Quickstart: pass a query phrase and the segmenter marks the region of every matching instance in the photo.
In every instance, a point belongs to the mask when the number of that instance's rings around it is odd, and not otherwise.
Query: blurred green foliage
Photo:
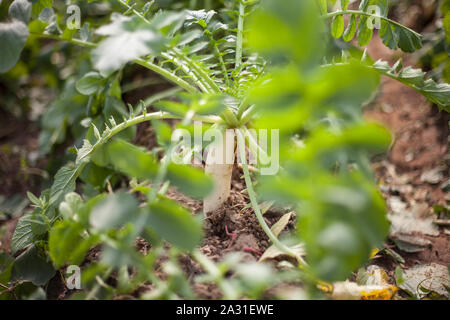
[[[102,258],[83,269],[83,290],[72,298],[111,298],[115,295],[132,293],[144,283],[152,283],[155,287],[141,298],[196,298],[190,287],[192,281],[216,283],[226,299],[261,298],[269,287],[283,281],[290,281],[314,288],[317,280],[343,280],[367,261],[373,247],[381,246],[388,232],[384,203],[377,190],[370,167],[370,156],[387,151],[391,135],[381,126],[365,122],[362,116],[362,107],[376,91],[381,73],[410,86],[444,108],[448,107],[449,86],[426,78],[420,70],[370,61],[366,53],[339,40],[349,41],[355,37],[362,48],[372,40],[373,32],[366,23],[371,17],[367,6],[374,4],[382,6],[382,26],[380,34],[386,46],[412,52],[421,46],[421,36],[387,18],[387,0],[362,0],[358,11],[347,11],[348,1],[340,1],[341,10],[328,12],[327,1],[265,0],[259,1],[135,1],[76,1],[83,13],[81,30],[70,30],[66,25],[67,14],[64,2],[15,0],[0,3],[0,15],[8,21],[0,24],[0,39],[4,39],[9,49],[1,54],[2,84],[8,91],[32,87],[35,72],[57,96],[41,116],[40,151],[45,154],[70,141],[77,146],[65,152],[66,164],[57,170],[52,185],[39,196],[28,194],[34,209],[19,220],[12,242],[12,252],[21,254],[15,259],[1,252],[0,282],[7,284],[17,281],[42,286],[60,269],[70,264],[81,264],[90,248],[101,244]],[[173,129],[180,128],[193,132],[193,121],[203,121],[216,129],[278,129],[280,134],[280,173],[275,176],[255,175],[259,199],[288,205],[297,211],[297,227],[291,240],[305,245],[307,265],[296,266],[291,263],[286,271],[277,271],[265,264],[243,264],[238,255],[229,255],[216,265],[197,250],[203,237],[202,220],[165,194],[171,185],[190,197],[202,198],[212,190],[212,181],[198,168],[172,163],[170,158],[180,143],[170,139]],[[134,106],[124,103],[122,87],[126,73],[134,73],[132,62],[153,71],[183,92],[162,91]],[[150,121],[155,130],[157,146],[150,152],[129,142],[135,137],[137,124]],[[201,266],[205,273],[188,280],[177,261],[188,252]],[[135,246],[138,236],[151,244],[151,250],[143,256]],[[249,198],[255,196],[248,167],[243,165]],[[164,282],[153,272],[158,265],[168,277]],[[110,286],[105,280],[117,273],[117,286]],[[266,232],[258,204],[253,208]],[[42,293],[25,287],[23,296]],[[350,23],[345,26],[343,15],[350,15]],[[165,120],[178,120],[171,126]],[[158,264],[161,257],[167,258],[162,265]],[[159,111],[150,113],[149,105]]]

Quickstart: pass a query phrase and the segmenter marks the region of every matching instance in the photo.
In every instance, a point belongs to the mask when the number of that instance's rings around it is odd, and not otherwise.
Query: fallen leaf
[[[271,228],[272,233],[277,237],[285,228],[289,222],[290,219],[293,214],[293,212],[289,212],[281,217]]]
[[[405,252],[411,253],[423,251],[426,247],[432,244],[429,240],[418,236],[401,234],[395,234],[397,235],[391,236],[391,238],[399,249]]]
[[[450,278],[448,269],[446,266],[433,263],[426,265],[419,265],[407,270],[403,270],[402,279],[398,285],[399,288],[405,291],[409,294],[419,299],[423,298],[431,292],[433,292],[441,296],[448,298],[449,296],[448,288],[450,287]]]
[[[390,285],[359,285],[354,282],[344,281],[346,282],[337,282],[333,284],[333,290],[331,294],[331,298],[335,300],[391,300],[394,296],[397,290],[396,286]]]
[[[261,257],[260,256],[259,262],[269,261],[270,260],[277,260],[281,259],[290,260],[294,260],[294,258],[288,255],[284,252],[279,249],[274,245],[272,245],[265,251]],[[289,248],[300,258],[297,258],[297,263],[301,263],[301,257],[304,257],[306,254],[306,252],[303,244],[298,244]]]
[[[437,226],[433,223],[434,218],[430,216],[425,216],[425,212],[428,210],[428,206],[425,204],[419,204],[411,210],[404,210],[400,213],[393,210],[388,214],[388,218],[391,222],[390,235],[393,236],[397,234],[412,234],[416,233],[421,234],[435,236],[439,236],[439,230]]]
[[[437,184],[441,182],[443,178],[442,168],[440,167],[423,172],[420,178],[422,182],[425,182],[431,184]]]

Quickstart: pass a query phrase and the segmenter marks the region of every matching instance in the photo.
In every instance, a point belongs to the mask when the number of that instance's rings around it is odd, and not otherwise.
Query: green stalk
[[[159,66],[143,59],[139,58],[140,59],[135,59],[134,62],[151,70],[159,74],[175,84],[181,87],[187,91],[191,93],[195,93],[199,91],[198,90],[187,82],[179,77]]]
[[[173,50],[176,55],[181,59],[185,61],[193,70],[195,70],[199,77],[206,83],[207,83],[210,88],[216,92],[220,92],[220,88],[217,85],[202,68],[199,67],[193,60],[188,57],[178,49],[174,48]]]
[[[273,233],[265,221],[259,207],[256,196],[251,179],[246,158],[245,146],[245,142],[243,134],[241,133],[241,129],[237,129],[236,133],[241,160],[248,194],[254,211],[258,221],[264,231],[271,241],[277,248],[286,253],[286,254],[295,258],[300,262],[300,264],[306,265],[302,258],[298,255],[292,250],[281,242]]]
[[[199,90],[187,82],[181,78],[175,75],[161,67],[151,62],[145,60],[141,58],[133,60],[133,62],[153,71],[162,76],[171,82],[181,87],[191,93],[195,93]],[[39,37],[44,38],[67,42],[78,45],[90,48],[96,48],[97,44],[76,39],[64,39],[59,36],[55,35],[44,34],[38,33],[30,33],[30,35]]]
[[[244,21],[245,13],[245,7],[246,7],[242,1],[243,0],[240,0],[239,8],[238,29],[237,38],[236,49],[235,64],[237,69],[242,63],[243,38]]]
[[[177,58],[166,53],[161,53],[161,56],[174,64],[180,69],[188,76],[191,77],[202,92],[207,93],[211,92],[211,88],[208,86],[204,80],[198,77],[198,74],[194,73],[188,66],[178,59]]]
[[[143,107],[146,108],[150,106],[156,102],[166,98],[171,97],[182,90],[182,88],[180,87],[174,87],[157,93],[147,98],[143,101]]]
[[[136,10],[126,2],[122,0],[118,0],[118,2],[122,5],[127,8],[127,11],[130,11],[141,19],[145,22],[149,24],[150,24],[150,22]]]
[[[139,80],[131,83],[125,84],[124,84],[122,89],[122,93],[126,93],[149,86],[158,84],[162,84],[165,83],[164,80],[157,78],[148,78],[150,79]]]
[[[91,150],[80,158],[78,162],[83,162],[83,160],[92,154],[97,150],[115,135],[126,129],[130,127],[146,121],[164,119],[181,119],[181,116],[176,116],[166,112],[154,112],[152,113],[145,113],[141,115],[135,117],[131,119],[127,119],[123,122],[110,129],[107,135],[103,136],[93,145]],[[204,116],[194,116],[193,119],[194,120],[212,123],[216,123],[219,121],[218,117]]]
[[[96,48],[97,44],[90,42],[72,38],[73,39],[64,39],[57,35],[46,34],[42,33],[30,32],[29,34],[30,36],[34,36],[42,38],[50,39],[67,42],[85,47],[92,48]]]
[[[228,71],[223,59],[223,58],[216,43],[214,43],[214,49],[219,60],[220,66],[221,64],[222,71],[224,75],[226,82],[227,86],[230,87],[230,82],[228,74]]]

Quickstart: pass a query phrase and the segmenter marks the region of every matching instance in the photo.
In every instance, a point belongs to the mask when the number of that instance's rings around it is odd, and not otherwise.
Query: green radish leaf
[[[34,234],[33,233],[31,223],[29,219],[30,215],[31,214],[27,214],[20,218],[18,222],[11,241],[11,251],[13,254],[25,248],[33,243]]]
[[[380,73],[395,79],[412,88],[420,93],[433,103],[437,104],[440,108],[450,112],[450,85],[445,83],[437,83],[432,79],[425,79],[426,73],[419,69],[415,69],[409,66],[401,69],[401,64],[397,63],[392,67],[385,61],[379,60],[373,64],[373,68],[380,72]]]
[[[396,28],[398,39],[398,47],[404,51],[405,52],[413,52],[422,47],[422,42],[420,36],[407,30],[403,28]]]
[[[14,19],[16,19],[24,23],[24,24],[28,24],[29,21],[31,17],[31,3],[27,0],[15,0],[10,6],[8,12],[9,10],[9,16]]]
[[[33,0],[32,11],[32,15],[33,19],[37,19],[44,8],[52,8],[53,4],[53,0]]]
[[[28,37],[28,28],[26,24],[18,20],[13,20],[12,22],[6,23],[0,23],[0,43],[2,43],[2,48],[0,51],[0,73],[3,73],[15,66],[19,59]]]
[[[163,121],[155,120],[153,121],[152,122],[152,128],[154,128],[157,137],[157,141],[160,146],[165,146],[165,147],[169,146],[171,142],[172,132],[170,125]]]
[[[199,244],[202,238],[202,227],[199,219],[194,218],[188,210],[182,207],[176,202],[167,198],[160,198],[157,202],[150,205],[150,209],[147,220],[148,226],[156,234],[160,237],[166,240],[172,244],[184,250],[192,250]]]
[[[398,47],[398,35],[396,31],[395,26],[385,21],[381,21],[381,28],[379,32],[379,34],[382,39],[384,44],[388,47],[393,50],[396,50]]]
[[[186,17],[186,11],[177,12],[163,11],[158,11],[154,16],[150,23],[150,25],[153,29],[158,31],[168,37],[172,37],[174,33],[178,31],[182,27]]]
[[[49,234],[49,254],[56,268],[60,268],[66,264],[79,265],[83,260],[90,247],[95,244],[95,236],[82,236],[85,230],[81,224],[66,220],[57,223],[54,225]]]
[[[354,37],[356,33],[356,29],[357,25],[356,16],[351,14],[347,28],[344,33],[343,36],[344,41],[348,42],[352,40]]]
[[[8,254],[5,252],[0,252],[0,284],[7,285],[9,281],[11,276],[14,259]]]
[[[78,176],[78,167],[73,168],[66,166],[59,169],[54,178],[54,182],[51,188],[50,195],[50,204],[58,204],[63,198],[66,194],[75,190],[76,183],[76,179]]]
[[[361,17],[358,26],[358,32],[357,37],[359,46],[363,47],[369,44],[373,34],[373,29],[367,27],[367,18],[365,17]]]
[[[106,79],[102,77],[99,73],[95,72],[90,72],[86,74],[81,78],[81,79],[77,81],[76,86],[76,88],[81,94],[86,95],[90,95],[98,91],[103,88],[106,81]]]
[[[97,29],[96,33],[101,36],[107,36],[92,53],[92,60],[95,67],[103,76],[107,76],[119,69],[129,62],[140,57],[150,54],[158,54],[164,47],[166,40],[158,33],[147,24],[135,16],[131,17],[127,17],[114,13],[112,16],[112,22]]]
[[[33,233],[34,236],[39,236],[44,234],[48,231],[50,226],[50,222],[47,216],[43,213],[41,209],[37,208],[39,209],[35,209],[29,216],[30,221],[31,219],[31,229]]]
[[[160,101],[155,104],[155,107],[162,110],[170,112],[176,115],[184,116],[189,110],[189,106],[179,102],[164,100],[165,101]]]
[[[335,38],[340,38],[342,35],[344,31],[344,20],[342,15],[338,15],[333,18],[331,29],[332,36]]]
[[[206,196],[212,191],[213,187],[213,182],[210,177],[205,174],[203,170],[188,165],[184,165],[172,163],[170,163],[168,167],[168,171],[167,176],[171,183],[175,186],[182,192],[189,196],[196,198],[201,198]]]
[[[49,262],[44,258],[36,247],[32,246],[18,257],[17,258],[13,266],[11,279],[14,281],[22,280],[23,281],[30,281],[37,286],[41,286],[46,284],[55,274],[55,270],[50,262]]]
[[[327,14],[327,0],[319,0],[319,4],[320,10],[322,14]]]
[[[81,196],[74,192],[69,193],[64,196],[64,201],[60,203],[59,207],[59,211],[61,215],[64,219],[76,219],[75,217],[76,215],[82,207],[83,205],[83,201],[81,197]]]
[[[82,148],[78,150],[77,154],[76,163],[77,164],[79,164],[83,162],[89,162],[90,158],[89,156],[92,151],[92,146],[88,139],[84,139]]]
[[[107,168],[101,167],[93,163],[87,163],[80,175],[80,178],[83,182],[88,183],[93,186],[100,189],[104,188],[107,180],[111,180],[110,181],[112,185],[114,181],[114,171]]]
[[[341,5],[341,9],[343,10],[347,10],[349,2],[349,0],[340,0]]]
[[[153,156],[142,149],[132,144],[119,139],[116,139],[107,146],[107,154],[109,155],[109,159],[112,165],[119,171],[135,178],[152,180],[156,174],[158,166],[156,161]]]
[[[134,196],[127,193],[110,194],[93,207],[90,216],[90,223],[96,230],[106,230],[119,227],[128,222],[132,221],[138,212],[138,203]]]
[[[369,1],[371,0],[362,0],[360,3],[359,10],[364,11],[366,10],[369,4]]]

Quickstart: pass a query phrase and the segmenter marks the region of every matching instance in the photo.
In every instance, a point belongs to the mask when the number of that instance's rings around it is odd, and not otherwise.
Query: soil
[[[449,152],[449,126],[450,114],[439,111],[437,106],[433,106],[424,98],[414,90],[386,77],[382,79],[378,95],[374,102],[365,111],[365,116],[368,120],[382,123],[390,129],[393,136],[393,141],[389,152],[386,158],[373,163],[373,168],[380,184],[384,186],[381,190],[383,196],[387,199],[392,196],[399,196],[411,208],[423,204],[426,213],[434,216],[433,205],[445,205],[450,199],[450,194],[444,191],[444,185],[448,183],[450,162]],[[428,240],[432,243],[425,247],[423,251],[415,253],[409,253],[401,251],[389,239],[386,246],[391,248],[401,255],[405,260],[405,267],[434,262],[444,265],[450,265],[450,237],[448,231],[441,226],[439,236],[417,235]],[[374,38],[368,48],[369,55],[375,60],[380,59],[387,60],[392,64],[398,57],[398,52],[393,52],[384,46],[378,38]],[[391,256],[384,255],[379,259],[375,259],[374,263],[380,265],[392,276],[395,268],[398,264],[394,262]],[[423,173],[440,168],[440,178],[432,184],[422,178]],[[404,66],[410,65],[414,66],[412,57],[404,54],[403,59]]]

